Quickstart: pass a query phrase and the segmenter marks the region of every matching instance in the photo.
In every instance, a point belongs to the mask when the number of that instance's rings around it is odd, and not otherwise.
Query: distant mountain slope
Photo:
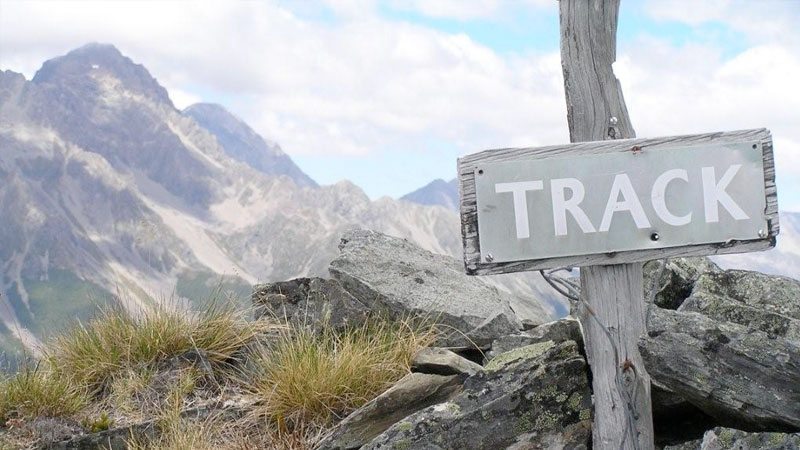
[[[0,72],[0,339],[8,349],[10,336],[30,346],[75,318],[87,318],[97,304],[116,300],[131,308],[147,308],[161,298],[201,299],[224,278],[226,285],[246,295],[252,283],[312,275],[327,276],[327,264],[335,256],[342,231],[353,226],[367,227],[410,240],[431,251],[461,257],[458,215],[450,211],[387,199],[372,202],[358,187],[347,181],[320,188],[290,170],[278,177],[282,153],[217,106],[205,115],[199,107],[185,114],[175,109],[166,92],[148,72],[109,45],[90,44],[47,62],[31,81],[11,71]],[[545,318],[561,305],[532,273],[516,277],[486,277],[488,281],[516,296],[518,309]],[[538,299],[549,298],[543,311]],[[264,166],[272,156],[278,163]],[[192,116],[202,116],[203,125]]]
[[[780,212],[780,232],[777,238],[777,246],[769,251],[720,256],[715,258],[716,262],[725,268],[733,268],[751,270],[772,274],[786,276],[800,280],[800,212]]]
[[[457,178],[447,182],[441,179],[437,179],[422,187],[400,198],[403,200],[423,205],[434,205],[443,206],[454,211],[458,211],[459,207],[459,195]]]
[[[192,118],[201,126],[214,135],[223,149],[230,157],[266,174],[271,175],[285,175],[291,178],[300,186],[306,186],[317,187],[316,182],[298,168],[289,156],[285,154],[277,144],[267,142],[243,121],[219,105],[207,103],[197,103],[183,110],[183,114]]]

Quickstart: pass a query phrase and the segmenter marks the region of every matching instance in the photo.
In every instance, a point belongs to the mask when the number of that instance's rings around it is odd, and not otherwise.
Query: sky
[[[453,179],[458,156],[492,148],[555,144],[569,141],[559,51],[558,4],[556,0],[466,0],[148,1],[40,1],[0,0],[0,69],[22,72],[29,79],[44,61],[90,42],[111,43],[150,71],[167,90],[178,109],[199,101],[220,103],[247,122],[264,137],[279,144],[304,171],[323,185],[347,178],[363,188],[371,198],[401,196],[437,178]],[[617,60],[613,68],[621,83],[636,135],[646,137],[766,127],[774,133],[780,208],[800,212],[800,30],[800,0],[622,0],[619,21]]]

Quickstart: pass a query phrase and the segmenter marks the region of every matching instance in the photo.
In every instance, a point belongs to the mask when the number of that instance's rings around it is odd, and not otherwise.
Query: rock
[[[738,270],[706,273],[699,278],[691,295],[683,304],[679,310],[699,312],[716,320],[737,323],[766,333],[773,338],[778,337],[800,341],[800,282],[786,277],[765,275],[761,273]]]
[[[727,428],[715,428],[707,431],[701,439],[674,446],[667,446],[664,450],[725,450],[729,449],[744,450],[800,450],[800,434],[796,433],[791,434],[775,432],[749,433],[744,431]]]
[[[446,376],[418,373],[411,373],[402,379],[392,387],[345,418],[317,444],[316,449],[357,449],[374,438],[398,421],[426,407],[444,402],[452,397],[460,390],[464,377],[456,375]]]
[[[727,426],[757,430],[781,430],[794,431],[800,428],[800,344],[782,339],[770,339],[765,333],[751,330],[741,325],[716,321],[700,314],[672,311],[653,308],[648,334],[640,339],[639,348],[649,373],[653,379]]]
[[[582,345],[582,336],[579,323],[577,320],[570,318],[565,318],[540,325],[531,329],[530,330],[499,337],[492,342],[491,350],[486,355],[487,362],[499,354],[521,347],[545,341],[552,341],[558,343],[569,340],[574,341]]]
[[[694,284],[701,275],[708,272],[720,272],[719,267],[707,257],[693,257],[691,258],[677,258],[669,259],[660,280],[654,300],[655,305],[662,308],[676,310],[692,292]],[[660,261],[650,261],[644,265],[644,277],[645,299],[649,298],[654,276],[658,276]]]
[[[133,436],[138,442],[152,441],[159,435],[159,419],[152,419],[142,422],[108,429],[100,432],[78,435],[62,441],[50,443],[41,447],[42,449],[53,450],[125,450],[130,448],[130,441]],[[192,407],[181,412],[180,417],[195,420],[208,420],[209,417],[213,417],[215,421],[233,421],[238,420],[245,416],[260,399],[245,396],[237,398],[232,398],[225,402],[213,401],[205,405]]]
[[[420,316],[442,323],[444,331],[453,330],[441,338],[439,345],[445,347],[470,345],[487,346],[497,337],[521,330],[522,324],[511,309],[508,299],[478,278],[465,275],[462,264],[454,258],[425,251],[406,240],[390,237],[374,231],[364,230],[350,230],[342,237],[339,256],[330,263],[329,272],[351,294],[374,311],[386,314],[391,317]]]
[[[335,329],[341,329],[351,325],[360,325],[369,314],[369,309],[350,294],[336,281],[318,278],[298,278],[292,280],[265,284],[256,286],[252,298],[253,304],[257,307],[256,318],[266,316],[275,317],[281,320],[285,319],[292,324],[309,326],[313,329],[318,330],[325,324]]]
[[[698,408],[680,397],[673,392],[653,381],[651,385],[651,400],[653,412],[654,436],[656,448],[701,438],[704,432],[718,425],[718,421],[706,414]]]
[[[463,391],[451,400],[422,410],[396,423],[362,449],[450,449],[555,448],[588,449],[590,444],[592,407],[585,360],[578,351],[578,345],[572,341],[556,344],[549,341],[518,349],[513,357],[498,356],[487,370],[466,380]]]
[[[449,350],[440,348],[428,348],[426,347],[417,352],[412,360],[411,365],[412,371],[429,374],[446,375],[465,375],[470,376],[483,371],[483,366],[464,358]]]

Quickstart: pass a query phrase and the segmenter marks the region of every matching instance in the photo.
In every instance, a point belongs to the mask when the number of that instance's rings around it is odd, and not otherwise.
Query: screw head
[[[758,236],[762,238],[765,238],[767,236],[767,232],[763,229],[759,229],[758,232]]]
[[[618,118],[615,116],[611,116],[609,119],[609,124],[613,126],[617,125],[618,121]]]
[[[485,257],[486,261],[488,262],[492,262],[494,258],[492,254],[491,253],[487,253]]]

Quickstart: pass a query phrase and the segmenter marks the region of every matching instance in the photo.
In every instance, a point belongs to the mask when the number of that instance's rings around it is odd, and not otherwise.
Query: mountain
[[[457,212],[459,208],[459,195],[457,178],[447,182],[441,179],[436,179],[428,184],[408,194],[404,195],[401,199],[407,201],[423,205],[436,205],[444,207]]]
[[[283,152],[278,144],[266,141],[242,120],[229,112],[220,105],[207,103],[197,103],[183,110],[183,114],[192,118],[202,127],[209,131],[217,140],[223,149],[230,157],[266,174],[271,175],[286,175],[300,186],[318,187],[317,183],[297,167],[288,155]]]
[[[800,280],[800,213],[782,211],[780,215],[780,232],[777,238],[777,246],[769,251],[720,256],[715,258],[715,262],[724,268],[733,268],[758,271],[770,274],[786,276]]]
[[[46,62],[31,80],[11,71],[0,72],[0,351],[12,349],[21,341],[33,349],[39,340],[73,320],[87,318],[99,303],[118,302],[131,309],[149,308],[155,301],[170,297],[179,304],[208,297],[218,284],[245,297],[254,283],[311,275],[327,276],[327,265],[338,252],[339,238],[346,229],[359,225],[413,241],[428,250],[461,258],[459,220],[455,212],[385,198],[372,202],[358,187],[347,181],[319,187],[296,167],[288,156],[218,105],[196,105],[182,112],[175,108],[166,91],[148,71],[109,45],[90,44]],[[564,307],[534,274],[484,278],[514,296],[518,311],[543,318]],[[547,299],[543,307],[536,299]]]

